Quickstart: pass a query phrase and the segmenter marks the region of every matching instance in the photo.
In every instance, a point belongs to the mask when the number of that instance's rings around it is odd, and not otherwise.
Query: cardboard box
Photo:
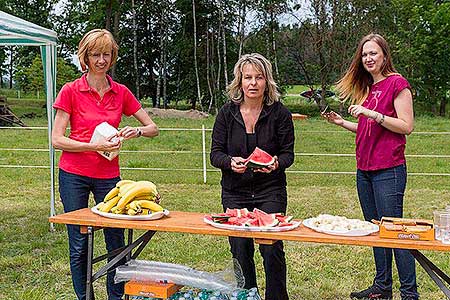
[[[417,240],[433,240],[435,239],[433,222],[431,220],[415,219],[396,218],[390,217],[383,217],[380,224],[380,230],[379,234],[380,238],[404,239]]]
[[[101,139],[107,139],[117,134],[118,130],[106,122],[103,122],[96,127],[90,141],[92,143],[97,141]],[[96,151],[105,158],[111,161],[113,159],[119,154],[119,150],[115,151],[111,151],[113,152],[105,151]],[[116,137],[111,140],[114,141],[114,139],[118,139],[120,138]]]
[[[182,286],[171,283],[164,283],[149,281],[143,281],[131,280],[125,284],[125,295],[134,296],[139,296],[159,298],[168,298],[177,292]]]

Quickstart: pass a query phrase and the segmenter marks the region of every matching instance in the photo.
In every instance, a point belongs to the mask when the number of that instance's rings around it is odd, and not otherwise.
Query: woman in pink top
[[[355,123],[345,120],[335,112],[323,113],[322,116],[332,123],[356,133],[357,187],[358,195],[364,216],[367,221],[374,219],[379,220],[384,216],[395,217],[403,217],[403,199],[406,183],[405,145],[406,141],[405,136],[412,132],[414,124],[412,96],[408,81],[397,73],[393,65],[388,45],[384,38],[377,34],[369,34],[361,40],[350,66],[344,75],[337,83],[337,88],[343,100],[352,100],[347,112],[359,120]],[[407,250],[384,248],[373,248],[376,272],[372,286],[362,291],[350,293],[350,298],[355,299],[392,299],[392,259],[394,254],[400,281],[401,300],[414,300],[420,298],[417,292],[414,256]]]
[[[126,126],[119,131],[118,136],[124,139],[137,138],[141,136],[152,137],[158,135],[158,128],[141,106],[130,90],[123,85],[115,82],[106,73],[116,61],[118,53],[118,46],[110,32],[103,29],[94,29],[86,34],[79,43],[78,56],[82,70],[86,71],[81,78],[65,85],[61,90],[53,106],[57,110],[52,135],[52,142],[54,147],[63,150],[59,163],[59,190],[65,213],[87,207],[90,192],[92,192],[96,203],[102,202],[105,196],[115,185],[120,179],[118,156],[111,161],[99,155],[96,151],[111,151],[118,150],[121,146],[121,139],[112,139],[113,137],[90,143],[91,138],[96,126],[105,121],[117,129],[123,115],[133,116],[143,125],[139,127],[132,127]],[[86,235],[80,233],[79,226],[67,225],[69,240],[70,262],[73,286],[78,299],[86,299],[86,278],[87,240]],[[124,246],[124,233],[122,229],[104,229],[106,247],[109,252]],[[114,284],[114,272],[109,272],[107,276],[107,291],[109,300],[123,299],[123,284]],[[70,135],[65,136],[66,129],[70,123]]]

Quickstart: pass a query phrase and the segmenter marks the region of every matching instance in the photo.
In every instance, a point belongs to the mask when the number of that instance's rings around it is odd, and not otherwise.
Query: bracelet
[[[383,114],[381,114],[381,118],[379,122],[377,123],[381,125],[385,120],[385,115]]]
[[[141,129],[137,127],[136,129],[137,133],[137,137],[141,137],[142,135],[142,133]]]

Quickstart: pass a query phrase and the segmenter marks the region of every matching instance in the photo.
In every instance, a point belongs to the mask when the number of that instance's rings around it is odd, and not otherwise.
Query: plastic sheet
[[[234,266],[223,271],[214,273],[196,270],[186,266],[176,264],[152,261],[132,260],[125,265],[120,266],[116,269],[115,282],[134,280],[139,280],[143,281],[147,280],[154,281],[163,281],[196,288],[228,293],[241,289],[244,285],[244,281],[240,267],[234,262]]]

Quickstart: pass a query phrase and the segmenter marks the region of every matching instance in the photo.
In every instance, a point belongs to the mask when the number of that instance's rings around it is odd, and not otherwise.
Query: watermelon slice
[[[273,157],[268,153],[261,149],[257,147],[256,147],[250,156],[246,159],[244,164],[248,167],[254,169],[263,168],[267,167],[271,165],[275,162],[275,158]]]
[[[238,217],[247,216],[249,212],[247,209],[248,208],[238,209],[233,209],[227,208],[225,214],[232,217]]]

